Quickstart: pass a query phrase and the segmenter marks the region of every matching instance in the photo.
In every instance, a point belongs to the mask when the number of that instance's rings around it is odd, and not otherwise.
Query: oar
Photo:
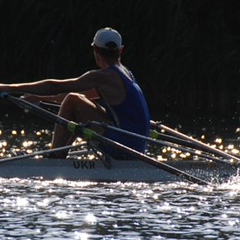
[[[4,92],[0,94],[0,98],[7,99],[14,103],[20,107],[24,109],[26,109],[46,119],[59,124],[67,127],[67,128],[70,132],[74,132],[75,130],[75,128],[79,128],[80,126],[79,124],[69,121],[51,112],[41,108],[27,101],[20,98],[15,97],[5,92]]]
[[[51,153],[60,152],[66,150],[74,149],[82,146],[82,144],[78,144],[76,145],[70,145],[61,147],[48,150],[36,151],[36,152],[24,155],[14,156],[15,157],[4,158],[0,159],[0,163],[8,162],[18,160],[26,159],[32,157],[38,156],[39,155],[44,156]],[[86,150],[81,150],[83,151],[78,151],[78,154],[86,154]]]
[[[188,140],[183,139],[175,136],[173,136],[166,134],[161,133],[156,130],[161,130],[161,129],[158,125],[154,124],[153,125],[154,121],[150,120],[151,125],[152,129],[151,128],[149,136],[152,138],[156,139],[160,139],[164,140],[185,146],[196,149],[201,150],[206,150],[201,147],[202,146],[197,146],[192,142]]]
[[[158,161],[155,159],[137,151],[124,145],[112,140],[102,136],[94,132],[93,131],[92,139],[95,139],[108,145],[110,145],[137,158],[138,159],[163,170],[170,173],[185,179],[191,182],[203,185],[208,185],[209,183],[203,180],[189,174],[176,168],[162,162]]]
[[[89,140],[97,140],[106,144],[114,147],[122,151],[130,154],[138,159],[168,172],[175,175],[185,179],[191,182],[203,185],[208,185],[209,183],[204,181],[185,172],[180,170],[173,167],[141,153],[124,145],[102,136],[98,134],[94,131],[81,125],[63,118],[57,115],[45,110],[26,101],[22,99],[14,97],[6,93],[2,93],[0,96],[11,101],[21,107],[29,110],[36,114],[37,114],[47,119],[66,127],[70,131],[75,134],[77,134]]]
[[[227,153],[218,149],[212,147],[204,143],[186,135],[168,127],[164,125],[158,125],[156,122],[152,121],[151,120],[151,124],[153,124],[155,126],[159,126],[160,128],[165,130],[165,131],[170,133],[176,136],[192,142],[193,143],[197,146],[199,146],[207,151],[209,151],[213,153],[218,154],[220,156],[225,157],[229,159],[233,159],[239,162],[240,162],[240,158],[237,157],[233,155]]]
[[[186,140],[183,140],[179,138],[160,133],[155,130],[150,130],[150,137],[154,139],[160,139],[178,144],[176,148],[180,150],[184,150],[185,151],[202,157],[209,160],[213,160],[213,161],[238,168],[238,165],[235,164],[209,155],[209,150],[207,153],[206,150],[199,146],[195,146],[197,145]],[[179,144],[185,147],[187,147],[188,148],[179,147]],[[197,150],[200,150],[200,152],[197,152]],[[194,149],[195,151],[191,150]]]
[[[216,158],[205,153],[196,152],[196,149],[195,151],[191,149],[176,145],[170,142],[163,141],[154,139],[155,138],[151,138],[138,134],[128,131],[112,126],[107,124],[94,121],[93,120],[90,124],[113,130],[136,138],[141,139],[144,141],[158,145],[166,146],[180,150],[184,152],[188,152],[194,155],[197,155],[206,159],[214,161],[218,163],[224,164],[235,168],[237,168],[239,167],[229,162]]]

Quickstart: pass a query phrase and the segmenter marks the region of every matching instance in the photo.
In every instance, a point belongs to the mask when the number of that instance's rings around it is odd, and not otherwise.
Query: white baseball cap
[[[107,46],[108,44],[112,43],[116,45],[115,48],[113,45],[113,49],[120,49],[123,47],[122,44],[122,38],[120,34],[115,30],[111,28],[107,27],[105,28],[103,28],[97,31],[94,37],[92,44],[91,44],[92,46],[95,45],[98,47],[108,49],[112,49],[111,47]]]

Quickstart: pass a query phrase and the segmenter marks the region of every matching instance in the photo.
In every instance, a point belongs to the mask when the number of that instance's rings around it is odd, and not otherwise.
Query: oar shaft
[[[79,144],[75,145],[70,145],[61,147],[48,150],[36,151],[36,152],[24,155],[17,156],[6,158],[4,158],[0,159],[0,163],[8,162],[18,160],[26,159],[28,158],[42,155],[43,156],[51,153],[60,152],[66,150],[74,149],[82,146],[82,144]]]
[[[120,150],[130,154],[138,159],[143,161],[147,163],[156,167],[159,167],[164,170],[177,176],[184,178],[189,181],[195,183],[203,185],[207,185],[210,184],[204,181],[187,173],[173,167],[148,156],[124,145],[104,137],[96,133],[94,135],[94,139],[103,142],[108,145],[110,145]]]
[[[20,107],[21,107],[30,111],[36,114],[40,115],[45,118],[60,124],[63,125],[68,125],[68,121],[67,121],[63,118],[44,109],[39,107],[40,106],[35,105],[20,98],[17,98],[13,96],[9,95],[7,95],[6,98]]]
[[[3,94],[5,99],[6,98],[20,107],[28,110],[35,114],[40,116],[46,119],[47,120],[51,121],[66,127],[69,131],[74,133],[77,132],[77,129],[80,128],[79,124],[73,122],[61,117],[36,105],[26,101],[20,98],[15,97],[7,94]]]
[[[154,130],[151,130],[150,133],[150,137],[155,139],[159,139],[175,143],[184,146],[196,149],[203,151],[206,151],[206,149],[200,146],[199,146],[192,142],[187,139],[183,139],[178,137],[165,134],[161,133],[160,134],[157,130],[161,129],[159,125],[155,124],[157,123],[151,120],[151,126]]]
[[[225,157],[229,159],[233,159],[239,162],[240,162],[240,158],[237,157],[220,150],[212,147],[202,142],[188,136],[184,134],[174,130],[166,126],[161,124],[160,127],[166,131],[174,135],[190,141],[203,148],[208,151],[210,151],[221,156]]]
[[[185,151],[187,150],[186,149],[176,145],[176,144],[173,143],[160,140],[147,137],[139,134],[122,129],[112,126],[107,124],[94,121],[93,121],[89,124],[92,125],[99,126],[104,128],[113,130],[126,135],[126,137],[129,136],[131,136],[140,140],[146,141],[153,144],[158,145],[166,146],[180,150]],[[186,151],[191,151],[190,149]]]

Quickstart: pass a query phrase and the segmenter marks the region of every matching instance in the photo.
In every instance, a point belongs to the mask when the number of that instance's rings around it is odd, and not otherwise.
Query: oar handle
[[[7,99],[14,103],[20,107],[24,109],[26,109],[33,113],[34,113],[46,119],[54,122],[66,127],[70,132],[74,133],[78,132],[80,127],[79,124],[76,123],[68,120],[57,115],[42,108],[23,99],[15,97],[7,93],[4,92],[0,94],[1,99],[2,98]]]

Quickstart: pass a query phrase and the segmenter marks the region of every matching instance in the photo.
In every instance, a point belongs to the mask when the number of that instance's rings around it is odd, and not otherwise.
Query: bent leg
[[[99,106],[85,97],[85,95],[74,93],[69,93],[65,98],[61,105],[58,115],[71,121],[78,122],[86,123],[89,121],[95,121],[93,120],[109,123],[111,122],[109,118],[106,113],[105,109]],[[52,141],[52,148],[56,148],[64,146],[70,144],[74,141],[77,136],[73,136],[71,132],[70,132],[64,127],[58,124],[55,125],[54,133]],[[68,152],[60,152],[55,154],[56,157],[65,158]]]

